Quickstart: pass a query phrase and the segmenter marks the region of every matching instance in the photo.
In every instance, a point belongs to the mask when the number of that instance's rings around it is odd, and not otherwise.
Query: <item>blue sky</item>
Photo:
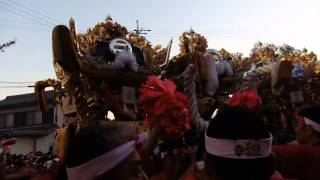
[[[209,43],[209,47],[217,49],[224,48],[232,52],[242,52],[247,55],[256,41],[271,42],[279,45],[286,43],[298,48],[305,47],[318,53],[320,42],[318,17],[320,17],[320,1],[314,0],[223,0],[119,0],[57,0],[53,1],[43,0],[0,0],[0,43],[17,38],[17,44],[6,49],[4,53],[0,53],[0,99],[8,95],[32,92],[32,88],[1,88],[11,84],[3,84],[4,81],[32,82],[49,78],[55,78],[52,63],[51,40],[51,32],[53,25],[27,14],[22,11],[39,16],[11,2],[15,2],[56,20],[54,24],[60,23],[67,24],[70,17],[74,18],[79,31],[83,32],[89,27],[93,26],[99,21],[103,21],[109,13],[115,20],[130,30],[135,29],[135,21],[138,19],[142,27],[153,30],[146,37],[154,44],[166,45],[171,37],[174,38],[172,56],[178,52],[177,39],[182,32],[190,29],[190,27],[206,36]],[[7,11],[14,11],[23,17]]]

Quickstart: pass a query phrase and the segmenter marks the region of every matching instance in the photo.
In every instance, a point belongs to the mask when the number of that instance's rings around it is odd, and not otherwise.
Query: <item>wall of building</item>
[[[48,152],[49,150],[49,145],[52,144],[53,144],[54,140],[54,132],[49,133],[47,136],[45,136],[37,138],[36,152],[37,151]]]
[[[18,140],[16,144],[12,146],[11,153],[14,154],[26,154],[32,152],[34,149],[34,138],[30,137],[18,137]],[[37,151],[48,152],[49,148],[49,144],[54,142],[54,133],[52,132],[47,135],[42,137],[39,137],[35,139],[36,147],[35,151]]]
[[[17,137],[18,140],[16,144],[12,146],[11,151],[11,153],[16,154],[26,154],[35,150],[36,151],[48,152],[49,148],[49,145],[53,143],[54,141],[54,132],[52,132],[45,136],[39,137],[38,136],[35,140],[34,137]],[[7,119],[6,123],[8,128],[15,128],[13,127],[14,119],[14,113],[18,112],[31,111],[35,111],[35,125],[41,124],[42,122],[42,114],[38,109],[36,106],[25,106],[23,107],[18,107],[10,109],[6,109],[0,110],[0,114],[5,114]],[[57,124],[60,127],[62,127],[63,119],[63,114],[61,109],[60,106],[56,106],[55,108],[54,106],[54,118],[53,122]],[[51,106],[52,108],[52,104],[48,104],[49,109]],[[36,149],[33,148],[36,147]]]
[[[14,154],[26,154],[33,151],[33,146],[34,142],[32,138],[28,137],[22,137],[18,138],[18,139],[17,143],[12,146],[11,153]]]
[[[18,137],[18,140],[16,144],[12,146],[12,148],[11,153],[15,154],[26,154],[34,150],[34,139],[31,137]],[[48,152],[49,145],[50,143],[54,143],[54,132],[52,132],[45,136],[39,137],[36,140],[36,151]],[[58,108],[54,110],[54,119],[58,120],[57,121],[57,124],[60,128],[62,125],[63,119],[63,115],[62,111],[60,107],[58,107]],[[36,118],[37,120],[35,121],[38,121],[38,118],[42,118],[38,114],[37,112]],[[13,116],[12,114],[12,118],[13,120]],[[27,109],[22,109],[25,110]]]

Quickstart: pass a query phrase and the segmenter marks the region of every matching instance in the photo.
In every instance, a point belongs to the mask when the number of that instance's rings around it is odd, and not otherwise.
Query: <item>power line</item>
[[[41,30],[39,31],[44,30],[48,30],[47,28],[36,26],[27,26],[12,24],[5,24],[0,21],[0,29],[5,29],[20,30],[38,30],[36,31]]]
[[[206,33],[223,34],[249,34],[249,32],[241,31],[235,31],[219,30],[220,31],[216,30],[200,30],[196,32],[201,33]],[[149,34],[168,34],[170,33],[181,34],[184,32],[182,31],[177,31],[173,30],[161,31],[154,30]]]
[[[40,23],[28,22],[24,21],[20,21],[8,20],[0,19],[0,23],[4,23],[15,24],[29,24],[38,25],[42,25]]]
[[[16,5],[24,8],[34,13],[44,17],[51,20],[52,21],[56,23],[60,23],[58,24],[62,23],[60,22],[59,21],[55,19],[45,15],[41,13],[31,9],[32,8],[29,8],[23,5],[18,3],[11,0],[7,0],[10,2]]]
[[[13,84],[23,84],[30,83],[34,83],[36,82],[26,81],[0,81],[0,83]]]
[[[24,31],[40,31],[47,32],[50,30],[38,29],[33,29],[29,28],[31,29],[25,28],[21,28],[7,27],[0,27],[0,31],[1,29],[5,30],[3,29],[12,30],[16,30],[21,31],[19,30]]]
[[[35,86],[0,86],[0,88],[32,88]]]
[[[240,35],[232,34],[204,34],[205,37],[248,37],[248,35],[244,35],[238,34]],[[182,34],[149,34],[145,36],[148,37],[171,37],[173,36],[178,37]]]
[[[20,28],[38,28],[35,26],[22,26],[18,25],[6,24],[2,24],[0,21],[0,26],[4,27],[8,27],[11,28],[9,27]]]
[[[237,33],[245,33],[243,32],[247,33],[249,31],[243,30],[244,31],[239,30],[235,31],[236,30],[223,30],[207,29],[199,29],[195,32],[227,32],[232,33],[230,32]],[[172,32],[184,32],[187,30],[179,29],[152,29],[152,31],[157,32],[169,32],[167,31]]]
[[[249,37],[241,36],[206,36],[206,39],[209,40],[215,38],[219,39],[222,38],[226,38],[231,39],[229,38],[238,39],[240,38],[241,39],[246,39]],[[154,39],[169,39],[173,37],[171,36],[150,36],[147,38]]]
[[[224,34],[206,34],[203,36],[208,37],[248,37],[248,35],[240,35]],[[146,35],[146,37],[170,37],[168,36],[180,37],[180,34],[152,34],[150,35]]]
[[[8,6],[17,11],[21,12],[30,16],[36,19],[44,22],[48,24],[55,25],[54,23],[50,22],[43,18],[32,14],[21,9],[16,8],[16,7],[4,2],[1,2],[4,4]]]
[[[201,30],[197,31],[197,33],[204,34],[226,34],[231,35],[229,34],[236,35],[241,35],[243,34],[248,35],[249,33],[250,32],[238,31],[226,31],[220,30],[222,31],[214,30]],[[181,34],[184,32],[182,31],[176,31],[172,30],[164,31],[157,31],[151,30],[153,31],[149,33],[152,34]]]
[[[25,16],[21,14],[16,12],[16,11],[11,10],[0,6],[0,8],[12,13],[24,18],[28,19],[34,22],[39,23],[50,28],[52,27],[48,26],[50,25],[44,24],[43,23],[30,18]]]

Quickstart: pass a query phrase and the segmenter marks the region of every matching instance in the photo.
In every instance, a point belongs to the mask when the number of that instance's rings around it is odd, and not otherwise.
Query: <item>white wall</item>
[[[13,154],[17,153],[15,154],[26,154],[33,151],[33,144],[34,142],[32,138],[28,137],[20,137],[19,139],[18,137],[17,143],[12,146],[11,153]]]
[[[18,137],[17,143],[16,144],[12,146],[11,153],[14,154],[26,154],[33,151],[34,145],[34,139],[30,137]],[[36,138],[36,151],[48,152],[49,143],[53,143],[54,141],[54,136],[53,132],[52,132],[47,135],[42,137],[40,137]]]
[[[49,133],[47,136],[39,137],[37,140],[37,144],[36,151],[48,152],[49,150],[49,143],[53,143],[54,141],[54,133],[53,132]]]

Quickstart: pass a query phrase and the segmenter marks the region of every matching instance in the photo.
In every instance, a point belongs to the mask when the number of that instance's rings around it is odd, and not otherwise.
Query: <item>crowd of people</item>
[[[60,159],[56,156],[52,154],[52,150],[46,153],[40,151],[34,152],[36,153],[31,152],[25,155],[19,154],[15,154],[5,153],[2,158],[2,173],[3,171],[2,178],[5,179],[35,179],[33,180],[40,179],[51,179],[51,177],[56,177],[56,173],[60,163]]]
[[[26,155],[12,155],[8,153],[3,155],[3,178],[8,179],[68,179],[72,180],[107,179],[121,180],[128,179],[138,179],[169,180],[173,179],[194,180],[208,179],[219,180],[234,180],[238,179],[253,180],[268,180],[287,179],[316,180],[320,178],[320,174],[317,170],[320,164],[320,106],[316,105],[302,110],[295,116],[296,120],[294,124],[296,136],[296,141],[288,144],[274,144],[273,137],[260,113],[254,108],[248,108],[248,105],[237,105],[223,104],[210,119],[206,130],[202,132],[186,131],[182,138],[166,136],[163,129],[155,127],[148,133],[137,133],[132,129],[124,125],[106,121],[97,122],[82,128],[77,132],[70,143],[63,162],[51,152],[45,153],[40,152],[30,153]],[[255,102],[255,98],[247,100],[247,104]]]

